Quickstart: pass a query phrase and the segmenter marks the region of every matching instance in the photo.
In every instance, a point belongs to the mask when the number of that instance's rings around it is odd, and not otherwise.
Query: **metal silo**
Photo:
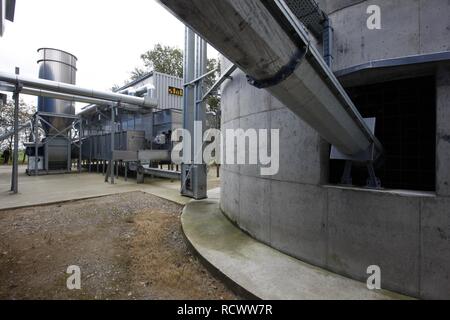
[[[61,50],[50,48],[42,48],[38,50],[40,57],[38,61],[39,67],[39,78],[42,79],[76,85],[76,69],[77,58],[73,55],[67,52]],[[75,115],[75,106],[73,102],[65,101],[52,98],[40,97],[38,99],[38,111],[41,112],[68,115]],[[47,135],[55,135],[59,132],[55,130],[61,131],[68,127],[73,120],[59,117],[44,117],[54,128],[44,123],[42,124],[45,129]]]

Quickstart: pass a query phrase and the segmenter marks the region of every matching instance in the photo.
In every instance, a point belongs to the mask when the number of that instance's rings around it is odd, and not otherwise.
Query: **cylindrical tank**
[[[61,50],[50,48],[42,48],[38,50],[40,57],[38,61],[39,67],[39,78],[42,79],[76,85],[76,69],[77,58],[73,55],[67,52]],[[58,114],[73,115],[75,114],[75,106],[73,102],[65,101],[51,98],[39,97],[38,100],[38,111]],[[54,135],[68,127],[73,120],[59,117],[44,117],[45,120],[49,122],[51,126],[43,123],[43,127],[45,128],[47,135]]]

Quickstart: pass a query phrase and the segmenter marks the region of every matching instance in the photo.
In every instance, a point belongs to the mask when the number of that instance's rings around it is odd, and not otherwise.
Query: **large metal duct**
[[[42,48],[38,50],[40,57],[38,61],[39,67],[39,78],[53,81],[75,85],[76,83],[76,68],[77,58],[73,55],[67,52],[61,50],[50,48]],[[60,115],[75,115],[75,106],[74,102],[46,97],[38,97],[38,112],[52,113]],[[73,120],[59,117],[44,117],[52,126],[43,123],[43,127],[47,135],[54,135],[68,127]]]
[[[20,83],[25,88],[38,90],[40,95],[45,93],[45,95],[54,93],[66,95],[66,98],[71,101],[87,102],[84,98],[101,100],[104,102],[129,104],[137,107],[152,108],[156,108],[158,104],[157,100],[149,96],[143,98],[121,94],[105,91],[101,91],[53,81],[38,79],[7,73],[0,71],[0,82],[12,84]]]
[[[251,0],[223,0],[219,1],[201,0],[182,1],[178,0],[159,0],[165,7],[204,38],[219,51],[253,79],[256,86],[263,87],[318,132],[324,138],[344,153],[350,155],[357,155],[366,151],[371,145],[375,145],[378,151],[382,151],[382,146],[370,130],[346,93],[321,56],[310,42],[307,32],[296,18],[287,19],[294,16],[284,1],[278,0],[271,1]]]

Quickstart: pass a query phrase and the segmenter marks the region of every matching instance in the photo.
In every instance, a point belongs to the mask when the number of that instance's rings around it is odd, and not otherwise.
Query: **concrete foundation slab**
[[[176,203],[184,204],[191,200],[180,195],[180,182],[163,179],[146,179],[145,184],[137,184],[135,180],[131,179],[126,183],[123,178],[116,179],[116,184],[112,185],[104,182],[104,177],[100,174],[91,174],[87,173],[40,176],[36,177],[26,175],[24,166],[20,168],[19,183],[19,195],[12,195],[9,191],[10,187],[11,167],[4,166],[0,168],[0,210],[4,210],[55,203],[85,199],[136,191],[146,192]]]

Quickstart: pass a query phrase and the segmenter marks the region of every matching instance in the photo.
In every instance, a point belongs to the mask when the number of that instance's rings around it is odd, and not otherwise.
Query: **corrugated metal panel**
[[[92,159],[101,160],[109,160],[111,153],[111,133],[107,134],[96,135],[88,137],[84,140],[82,150],[82,155],[84,159],[90,159],[91,151],[92,149]],[[120,151],[137,151],[146,149],[145,132],[141,131],[123,131],[115,133],[115,150]]]
[[[182,110],[183,102],[183,97],[178,95],[172,94],[169,93],[169,87],[178,89],[183,90],[183,79],[165,74],[156,72],[153,72],[152,76],[145,78],[141,81],[134,83],[132,86],[133,89],[137,89],[141,87],[146,85],[151,84],[155,87],[155,94],[158,101],[158,108],[163,110],[168,109],[173,109]]]
[[[160,73],[155,72],[153,76],[153,84],[156,90],[156,96],[159,102],[158,107],[160,109],[173,109],[182,110],[183,102],[183,97],[169,93],[169,87],[177,88],[183,90],[183,79],[179,78]]]

